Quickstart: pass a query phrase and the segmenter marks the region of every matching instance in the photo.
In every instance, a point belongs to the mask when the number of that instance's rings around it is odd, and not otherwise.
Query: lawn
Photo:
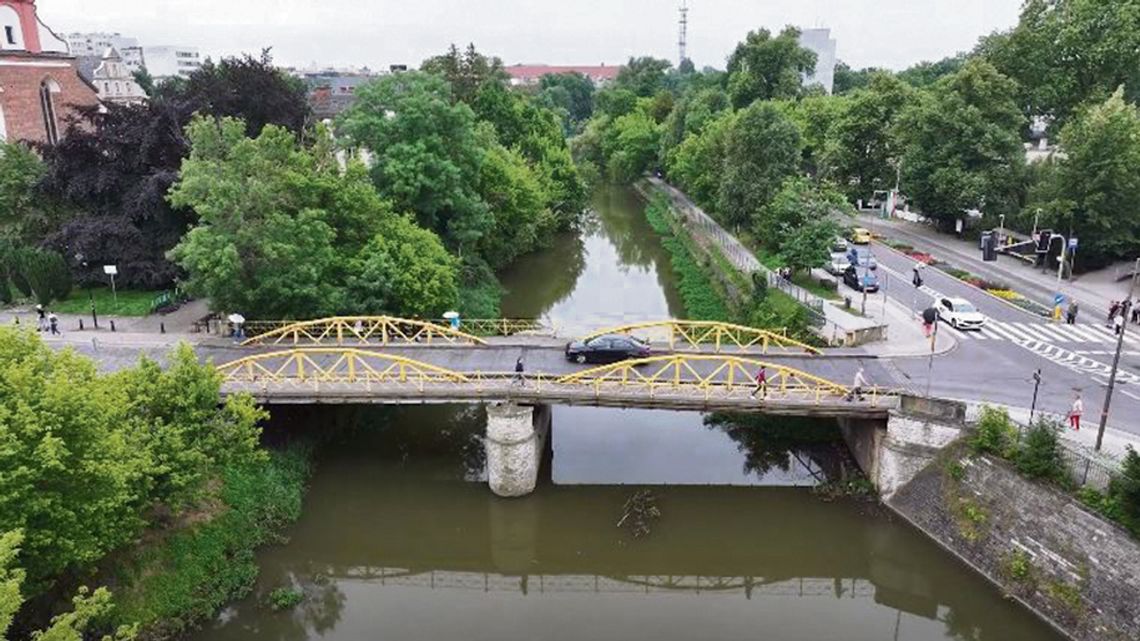
[[[158,291],[119,290],[114,297],[110,288],[75,288],[66,300],[52,303],[49,307],[52,312],[67,314],[85,314],[91,311],[91,297],[93,296],[97,313],[101,315],[124,316],[147,316],[151,311],[153,302],[162,292]]]

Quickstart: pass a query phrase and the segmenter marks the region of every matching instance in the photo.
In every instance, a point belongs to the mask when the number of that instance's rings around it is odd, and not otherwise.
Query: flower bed
[[[937,261],[933,256],[927,253],[912,250],[905,252],[907,256],[916,261],[928,265],[934,265]]]

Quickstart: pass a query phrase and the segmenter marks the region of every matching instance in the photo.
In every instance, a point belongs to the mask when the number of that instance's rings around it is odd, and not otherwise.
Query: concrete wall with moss
[[[964,449],[953,448],[888,498],[887,505],[1062,631],[1077,640],[1119,641],[1140,639],[1140,544],[1123,530],[1087,510],[1078,501],[1058,491],[1022,477],[1006,463],[996,459],[966,455]]]

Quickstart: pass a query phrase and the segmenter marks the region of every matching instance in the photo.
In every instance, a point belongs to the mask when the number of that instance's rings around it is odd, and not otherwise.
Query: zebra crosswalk
[[[1075,351],[1065,349],[1056,345],[1033,340],[1014,340],[1013,343],[1043,358],[1074,372],[1088,376],[1098,383],[1107,384],[1111,371],[1111,367],[1097,360],[1092,359]],[[1117,382],[1122,385],[1127,385],[1131,386],[1140,385],[1140,376],[1121,368],[1117,374]],[[1140,397],[1131,391],[1121,390],[1121,392],[1140,401]]]
[[[980,331],[960,331],[953,333],[956,339],[986,341],[991,340],[1021,342],[1027,341],[1048,344],[1104,345],[1115,347],[1118,338],[1111,329],[1096,324],[1076,324],[1072,325],[1026,322],[1003,322],[989,319]],[[1140,349],[1140,338],[1135,331],[1126,333],[1124,342],[1125,348],[1133,350]]]

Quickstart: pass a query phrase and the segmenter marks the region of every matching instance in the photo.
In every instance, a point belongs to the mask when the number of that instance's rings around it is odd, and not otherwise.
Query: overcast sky
[[[41,19],[58,32],[103,30],[137,37],[142,44],[197,45],[204,53],[215,56],[273,47],[276,62],[287,65],[348,65],[384,68],[393,63],[419,64],[425,57],[443,51],[449,43],[474,42],[481,51],[497,55],[508,64],[523,62],[561,64],[620,63],[632,55],[651,55],[677,60],[677,0],[97,0],[38,0]],[[723,67],[725,58],[750,29],[765,27],[776,30],[787,24],[829,27],[837,40],[839,57],[855,67],[876,66],[900,69],[923,60],[935,60],[972,47],[980,36],[1015,25],[1020,0],[690,0],[689,54],[696,64]]]

